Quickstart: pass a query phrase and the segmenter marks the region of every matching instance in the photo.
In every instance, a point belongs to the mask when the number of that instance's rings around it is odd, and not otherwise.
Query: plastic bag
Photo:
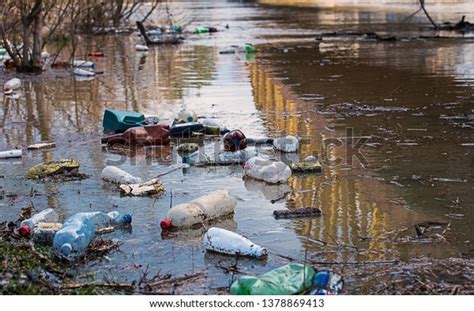
[[[230,292],[233,295],[292,295],[301,293],[306,289],[311,288],[315,271],[311,266],[293,263],[275,269],[260,276],[243,276],[231,285]]]
[[[260,157],[253,157],[246,162],[244,168],[244,174],[248,176],[256,179],[263,180],[269,183],[281,183],[286,182],[291,175],[291,169],[284,163],[271,160]]]

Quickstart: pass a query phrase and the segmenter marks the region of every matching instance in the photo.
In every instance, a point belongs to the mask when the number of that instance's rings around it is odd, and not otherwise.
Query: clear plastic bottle
[[[116,227],[124,226],[131,224],[132,218],[131,214],[123,214],[117,211],[113,211],[108,213],[98,212],[90,212],[78,213],[83,215],[92,221],[93,225],[97,228],[102,228],[111,226]]]
[[[59,218],[57,214],[53,209],[49,208],[42,211],[34,215],[30,218],[22,221],[20,225],[20,227],[27,226],[32,230],[37,224],[41,222],[46,223],[53,223],[58,222]]]
[[[86,251],[88,246],[94,237],[95,232],[97,228],[112,226],[118,226],[131,224],[132,218],[130,214],[120,214],[117,210],[109,213],[97,212],[90,212],[78,213],[72,216],[65,221],[61,229],[55,234],[53,242],[53,248],[61,255],[69,259],[73,259],[82,256]]]

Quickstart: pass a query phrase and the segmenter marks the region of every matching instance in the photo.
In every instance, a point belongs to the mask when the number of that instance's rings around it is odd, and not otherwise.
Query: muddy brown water
[[[0,150],[23,148],[32,143],[47,140],[56,141],[58,148],[42,151],[26,151],[22,159],[0,161],[0,183],[6,195],[0,202],[1,220],[15,220],[21,208],[32,204],[38,211],[53,206],[63,219],[77,212],[94,210],[132,212],[133,230],[114,232],[103,237],[122,241],[120,250],[73,271],[91,277],[133,281],[148,267],[150,275],[157,273],[177,275],[206,270],[208,278],[183,292],[204,293],[229,285],[234,278],[219,267],[238,263],[243,274],[258,274],[287,263],[286,255],[301,261],[354,261],[408,259],[415,257],[473,256],[473,210],[474,40],[459,35],[443,40],[415,40],[383,43],[351,38],[332,38],[317,42],[314,35],[327,31],[397,31],[405,36],[418,35],[418,24],[399,25],[393,23],[403,19],[403,15],[336,9],[325,10],[264,6],[253,3],[217,2],[179,2],[177,10],[195,18],[191,27],[208,24],[231,28],[213,35],[191,35],[183,45],[153,47],[147,55],[135,52],[133,47],[139,40],[135,34],[85,38],[80,52],[103,51],[107,57],[97,59],[98,69],[105,73],[89,81],[76,80],[65,70],[50,70],[41,77],[20,76],[25,83],[17,99],[3,96],[0,111]],[[244,180],[241,166],[202,168],[194,167],[172,173],[163,178],[168,194],[161,198],[121,198],[116,189],[100,180],[100,172],[106,164],[116,164],[135,175],[149,178],[167,170],[170,165],[180,161],[174,144],[125,157],[108,152],[100,146],[102,113],[105,108],[127,109],[169,118],[184,108],[194,109],[199,115],[216,118],[230,128],[239,128],[249,136],[299,135],[303,140],[297,155],[274,155],[289,163],[313,154],[319,156],[324,163],[322,175],[293,175],[287,185],[270,186],[258,181]],[[239,199],[235,216],[215,224],[245,235],[271,252],[267,260],[238,259],[205,252],[201,245],[202,230],[186,230],[167,237],[162,234],[159,223],[169,209],[171,189],[174,204],[187,201],[223,186]],[[77,158],[89,179],[75,182],[36,182],[25,179],[26,169],[42,161],[62,158]],[[451,223],[444,243],[441,238],[416,239],[414,224],[427,221]],[[275,220],[271,214],[275,209],[320,207],[324,215],[311,219]],[[219,48],[246,42],[258,43],[259,51],[256,55],[219,55]],[[0,74],[2,83],[16,74],[5,72]],[[212,142],[205,141],[206,148],[212,148]],[[445,16],[455,21],[458,15]],[[357,150],[358,141],[366,143]],[[286,191],[291,194],[278,201]]]

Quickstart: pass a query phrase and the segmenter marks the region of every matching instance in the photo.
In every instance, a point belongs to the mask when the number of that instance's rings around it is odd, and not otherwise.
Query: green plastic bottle
[[[249,43],[246,43],[244,48],[246,53],[255,53],[257,51],[254,45]]]
[[[258,276],[244,276],[237,280],[231,285],[230,294],[235,295],[291,295],[298,294],[311,287],[313,278],[315,271],[311,266],[294,263],[291,263]]]
[[[201,33],[207,33],[209,32],[209,28],[207,27],[197,27],[196,29],[195,27],[194,33],[198,34]]]

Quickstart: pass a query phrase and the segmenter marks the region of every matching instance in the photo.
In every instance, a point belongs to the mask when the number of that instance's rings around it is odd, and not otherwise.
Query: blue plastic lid
[[[61,254],[65,256],[69,256],[71,254],[72,250],[72,245],[69,243],[65,243],[61,246],[60,250]]]
[[[316,273],[313,279],[313,287],[317,289],[327,289],[330,276],[330,272],[326,271],[321,271]]]
[[[132,222],[132,216],[130,214],[127,214],[123,215],[123,218],[124,224],[131,224]]]

